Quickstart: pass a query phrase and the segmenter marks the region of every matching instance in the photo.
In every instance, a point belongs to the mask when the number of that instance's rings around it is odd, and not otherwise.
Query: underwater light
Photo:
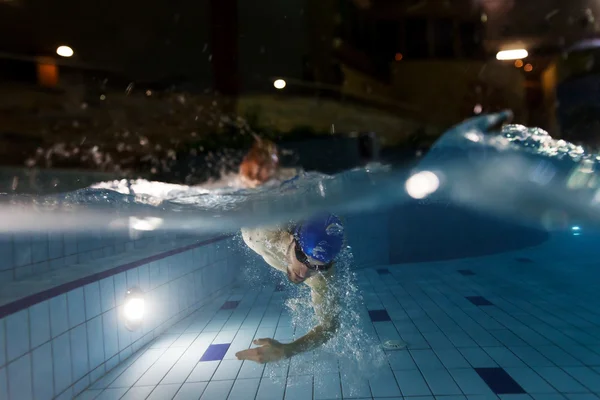
[[[152,231],[160,227],[163,223],[163,219],[155,217],[145,217],[141,218],[135,217],[130,217],[129,222],[130,228],[139,231]]]
[[[275,88],[280,90],[286,87],[286,81],[282,79],[276,79],[273,84]]]
[[[499,60],[514,60],[526,58],[528,54],[527,50],[523,49],[515,49],[511,50],[507,50],[499,51],[495,57]]]
[[[142,324],[145,312],[145,301],[143,293],[139,288],[133,287],[127,291],[124,304],[123,312],[123,316],[125,319],[125,325],[128,330],[133,331],[137,329]]]
[[[68,46],[62,45],[57,48],[56,51],[57,54],[62,57],[68,57],[66,58],[73,56],[74,52],[72,48]]]
[[[574,231],[580,231],[581,228],[578,226],[573,226],[571,229]]]
[[[426,197],[437,190],[439,186],[440,181],[437,175],[430,171],[422,171],[413,175],[406,181],[405,188],[407,192],[412,198],[417,199],[422,199]]]

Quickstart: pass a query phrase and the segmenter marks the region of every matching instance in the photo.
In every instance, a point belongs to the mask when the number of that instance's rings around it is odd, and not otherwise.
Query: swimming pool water
[[[596,213],[595,156],[582,154],[576,146],[553,142],[538,131],[512,127],[499,137],[486,134],[475,119],[449,132],[412,172],[369,167],[335,176],[307,175],[296,181],[254,193],[232,190],[226,192],[139,182],[135,193],[109,191],[106,185],[62,196],[8,199],[2,211],[5,221],[0,247],[0,399],[209,399],[573,399],[592,399],[600,397],[600,315],[597,292],[599,278]],[[335,209],[344,218],[349,246],[338,284],[346,290],[343,330],[331,346],[267,366],[235,360],[235,352],[250,346],[253,338],[270,337],[286,342],[311,329],[308,293],[284,281],[244,247],[236,231],[240,225],[293,218],[320,208]],[[147,314],[140,329],[129,332],[122,319],[123,305],[128,288],[139,287],[145,294]],[[428,194],[425,198],[410,199],[404,187],[407,177],[425,171],[436,175],[438,182],[416,181]],[[384,352],[379,344],[391,339],[406,341],[407,349]]]

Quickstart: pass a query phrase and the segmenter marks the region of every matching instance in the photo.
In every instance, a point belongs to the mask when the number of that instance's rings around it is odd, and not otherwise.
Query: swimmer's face
[[[314,270],[309,268],[298,260],[295,255],[295,248],[296,244],[294,240],[289,247],[288,252],[288,259],[289,261],[287,269],[287,275],[289,280],[295,284],[299,284],[303,282],[307,279],[317,274],[318,272]]]

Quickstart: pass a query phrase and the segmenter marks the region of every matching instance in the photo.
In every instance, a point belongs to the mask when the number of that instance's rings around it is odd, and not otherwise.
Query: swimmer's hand
[[[286,345],[270,338],[263,338],[252,341],[256,345],[260,345],[261,347],[245,350],[236,353],[237,360],[251,360],[262,364],[263,363],[278,361],[286,357],[285,350]]]

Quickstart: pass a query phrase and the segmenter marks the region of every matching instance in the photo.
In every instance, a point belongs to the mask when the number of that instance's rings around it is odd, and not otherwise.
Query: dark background
[[[515,122],[545,128],[552,134],[596,147],[598,73],[594,65],[597,42],[573,50],[573,45],[597,37],[599,25],[595,18],[600,8],[594,1],[430,0],[305,0],[248,2],[235,0],[165,1],[95,1],[1,0],[0,5],[0,162],[3,167],[60,168],[105,172],[118,176],[142,176],[174,182],[196,183],[236,167],[253,140],[250,132],[269,137],[295,153],[284,161],[329,173],[378,159],[400,163],[410,162],[424,152],[446,128],[470,116],[510,108],[515,114]],[[495,60],[497,51],[525,47],[530,55],[521,62]],[[64,44],[75,50],[72,58],[59,57],[55,49]],[[281,77],[287,86],[279,91],[272,83]]]

